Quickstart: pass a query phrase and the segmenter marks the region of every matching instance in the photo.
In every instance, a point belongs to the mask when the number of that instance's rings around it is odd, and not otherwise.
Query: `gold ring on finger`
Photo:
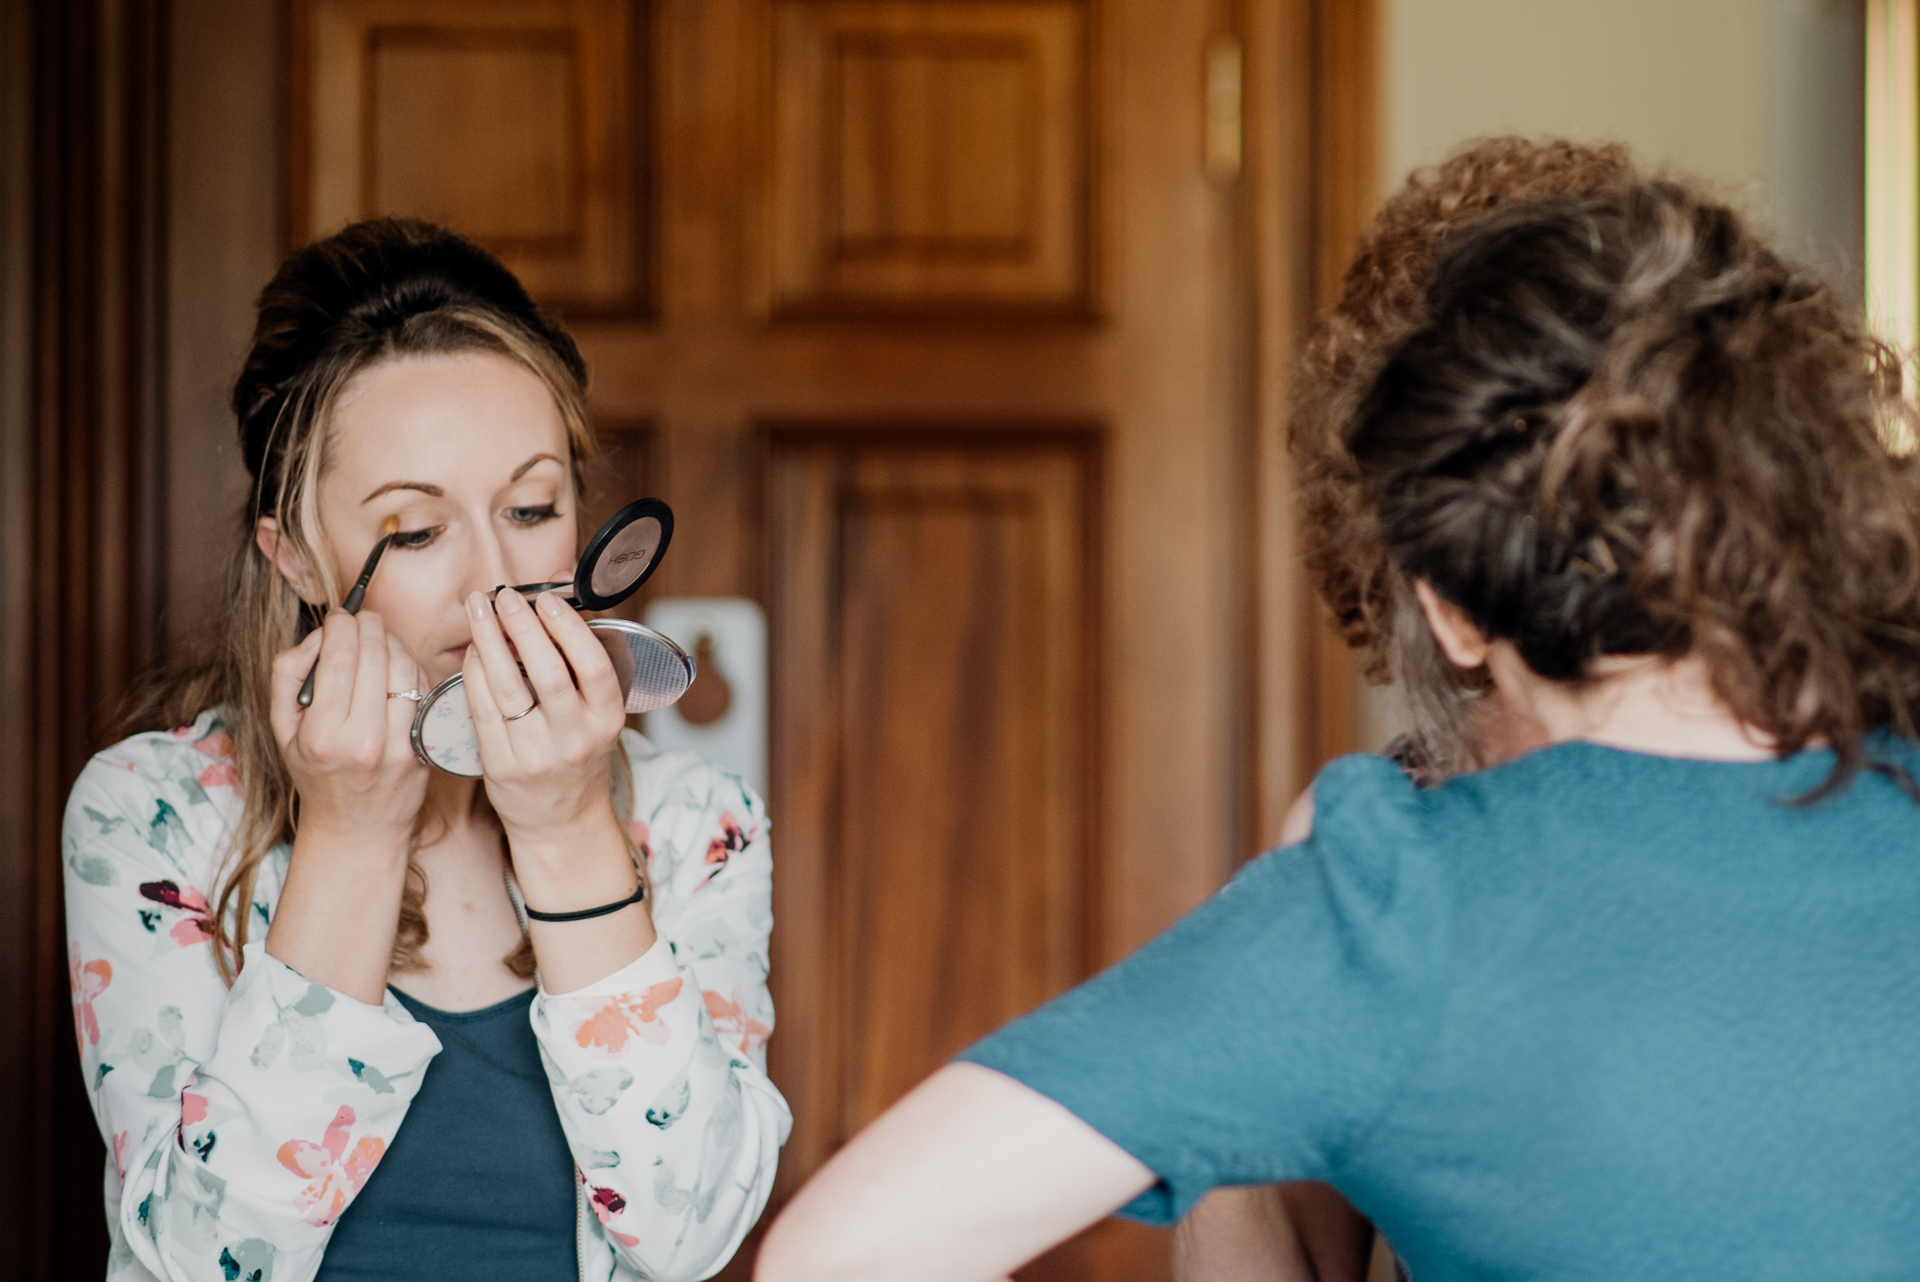
[[[417,688],[399,692],[387,691],[387,699],[399,698],[419,703],[424,699],[422,693]]]

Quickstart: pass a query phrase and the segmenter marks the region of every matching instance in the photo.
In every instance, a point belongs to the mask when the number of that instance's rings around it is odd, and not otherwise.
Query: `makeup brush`
[[[399,529],[399,517],[390,515],[381,525],[381,535],[371,551],[356,582],[346,597],[342,607],[348,615],[356,615],[362,604],[371,578],[384,552]],[[306,676],[297,696],[297,705],[302,708],[310,707],[314,694],[314,681],[319,659],[317,655]]]

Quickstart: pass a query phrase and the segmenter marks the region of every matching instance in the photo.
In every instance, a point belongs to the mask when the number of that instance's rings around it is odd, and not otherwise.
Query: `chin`
[[[454,652],[448,652],[440,657],[439,661],[422,665],[421,670],[424,690],[432,688],[449,677],[461,671],[461,654]]]

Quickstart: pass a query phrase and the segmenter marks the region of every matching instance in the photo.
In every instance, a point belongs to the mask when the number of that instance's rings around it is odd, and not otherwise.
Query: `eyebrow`
[[[417,491],[433,497],[445,497],[444,487],[424,482],[399,480],[386,483],[378,487],[362,500],[363,505],[385,494],[398,490],[408,490]],[[543,452],[533,456],[516,468],[510,476],[510,483],[517,482],[540,461],[549,460],[565,466],[565,462],[555,455]]]
[[[444,497],[445,492],[442,487],[429,483],[400,480],[389,482],[378,487],[363,500],[363,505],[387,493],[398,490],[414,490],[436,497]]]
[[[510,477],[510,483],[518,481],[541,460],[549,460],[566,467],[565,461],[550,453],[538,453],[516,468]]]

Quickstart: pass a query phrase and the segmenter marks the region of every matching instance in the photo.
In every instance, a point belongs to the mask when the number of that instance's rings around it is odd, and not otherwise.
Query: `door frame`
[[[1358,749],[1354,713],[1358,667],[1304,574],[1302,540],[1294,515],[1295,474],[1287,446],[1287,412],[1294,355],[1315,321],[1336,303],[1347,265],[1379,197],[1380,0],[1293,0],[1279,5],[1249,5],[1245,11],[1245,164],[1241,194],[1252,286],[1251,425],[1247,543],[1252,547],[1245,670],[1250,712],[1245,855],[1275,844],[1288,808],[1326,760]]]
[[[135,0],[34,1],[0,7],[0,346],[0,710],[0,804],[11,834],[0,861],[0,986],[13,995],[0,1016],[0,1083],[19,1104],[0,1124],[0,1139],[15,1156],[0,1177],[0,1275],[36,1279],[104,1272],[108,1248],[99,1199],[104,1147],[94,1127],[68,1021],[60,829],[70,783],[108,731],[108,719],[126,690],[162,657],[161,612],[164,602],[164,319],[169,5]]]

